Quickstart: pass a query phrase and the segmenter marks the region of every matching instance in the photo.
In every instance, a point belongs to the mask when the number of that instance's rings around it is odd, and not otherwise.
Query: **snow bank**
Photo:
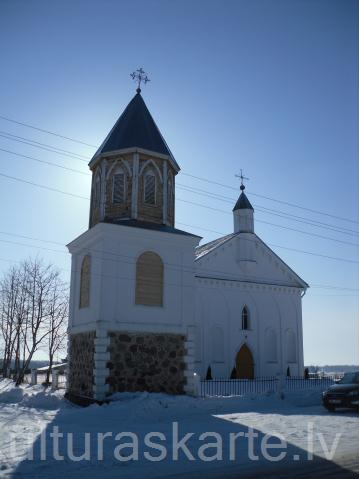
[[[101,407],[105,408],[116,409],[116,414],[127,420],[133,419],[146,421],[159,420],[165,420],[175,415],[179,418],[193,416],[203,413],[217,414],[233,407],[244,410],[263,408],[304,407],[320,406],[321,402],[321,393],[316,389],[311,390],[285,391],[280,398],[276,393],[253,394],[244,396],[211,397],[203,398],[196,398],[184,395],[174,396],[161,393],[138,392],[132,393],[116,393],[108,398],[109,402]],[[64,390],[53,391],[40,385],[33,386],[27,385],[16,386],[12,380],[2,379],[0,383],[0,403],[7,404],[17,404],[29,408],[53,410],[71,406],[64,399]],[[86,409],[92,410],[99,407],[95,404]]]
[[[294,406],[301,407],[309,407],[321,405],[322,401],[321,397],[323,393],[317,389],[313,389],[311,390],[302,390],[286,392],[284,394],[284,400],[290,404]]]
[[[17,404],[26,407],[31,408],[53,410],[59,409],[65,402],[63,398],[64,391],[51,391],[50,389],[46,389],[40,385],[32,386],[26,385],[16,386],[13,380],[3,379],[0,382],[0,404]]]

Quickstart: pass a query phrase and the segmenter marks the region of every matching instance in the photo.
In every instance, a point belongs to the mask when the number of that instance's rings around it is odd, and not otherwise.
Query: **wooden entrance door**
[[[236,363],[237,379],[254,379],[254,363],[252,354],[250,350],[245,343],[241,348],[237,354],[236,359]]]

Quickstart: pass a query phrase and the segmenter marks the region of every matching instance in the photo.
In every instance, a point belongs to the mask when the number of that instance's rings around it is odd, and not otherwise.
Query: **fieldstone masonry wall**
[[[106,382],[109,386],[109,393],[128,391],[164,392],[172,394],[180,394],[186,391],[186,376],[185,371],[187,367],[185,360],[186,352],[185,335],[176,334],[113,332],[109,332],[109,344],[108,349],[110,358],[107,364],[109,375]]]
[[[94,369],[94,358],[95,346],[94,342],[95,338],[95,331],[90,331],[71,335],[69,339],[69,357],[68,380],[68,391],[72,394],[82,396],[93,397]]]

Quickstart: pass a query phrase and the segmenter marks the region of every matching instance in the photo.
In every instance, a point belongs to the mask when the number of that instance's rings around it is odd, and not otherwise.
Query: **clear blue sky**
[[[359,2],[350,0],[294,1],[285,0],[189,1],[36,1],[3,0],[0,4],[0,115],[8,117],[94,144],[99,145],[135,92],[129,73],[142,65],[152,80],[142,91],[145,100],[184,173],[201,176],[234,187],[239,186],[234,176],[241,167],[250,178],[246,191],[256,210],[256,231],[298,273],[312,286],[303,300],[305,362],[318,364],[359,363],[359,265],[285,250],[282,246],[359,262],[359,199],[358,193],[359,69]],[[70,261],[65,248],[55,244],[23,239],[5,234],[13,233],[66,244],[87,228],[89,202],[36,188],[0,176],[1,252],[0,270],[7,268],[12,261],[38,254],[62,267],[67,278]],[[187,224],[226,233],[232,231],[231,209],[237,196],[236,191],[195,180],[180,174],[178,184],[199,188],[234,199],[229,203],[177,189],[177,197],[227,211],[222,213],[177,201],[177,226],[203,235],[206,241],[219,235],[183,225]],[[25,179],[84,196],[90,196],[90,177],[44,165],[0,151],[0,173]],[[94,149],[1,120],[0,130],[90,157]],[[0,147],[86,172],[86,162],[38,149],[0,136]],[[278,210],[350,230],[343,233],[312,226],[274,215]],[[301,210],[255,196],[255,193],[347,218],[350,222]],[[259,222],[264,221],[355,244],[338,243]],[[327,285],[350,289],[321,289],[314,285]],[[38,250],[25,244],[59,251]],[[258,211],[262,207],[277,211]]]

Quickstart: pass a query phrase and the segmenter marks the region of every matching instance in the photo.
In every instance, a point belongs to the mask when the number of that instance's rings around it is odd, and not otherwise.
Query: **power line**
[[[91,255],[98,259],[130,264],[134,264],[133,257],[127,255],[100,250],[92,249],[91,252],[99,253],[102,256]],[[2,242],[19,245],[20,246],[31,247],[36,249],[60,253],[61,254],[68,254],[63,251],[40,247],[32,245],[6,240],[0,240]],[[62,243],[21,235],[14,233],[2,232],[2,234],[6,234],[12,236],[24,238],[37,241],[47,242],[64,246]],[[181,264],[175,263],[170,263],[166,262],[165,265],[175,270],[193,272],[193,269],[185,269]],[[238,280],[238,277],[229,278],[227,272],[221,270],[211,269],[209,272],[210,274],[217,273],[228,276],[221,279],[225,280]],[[103,258],[103,253],[118,258],[126,258],[131,260],[131,262],[125,261],[123,259],[119,260],[114,260],[107,258]],[[250,279],[255,281],[266,282],[267,278],[249,275]],[[347,260],[342,258],[330,257],[322,255],[318,255],[319,256],[345,262],[346,261],[353,262],[355,261]],[[317,256],[316,253],[299,250],[293,250],[302,253],[311,254]],[[271,245],[273,246],[290,250],[292,249],[278,245]],[[241,238],[245,241],[255,242],[257,241],[246,238]],[[323,288],[340,288],[335,286],[330,286],[324,285]],[[356,291],[355,289],[351,289],[351,291]],[[264,242],[264,246],[268,246]],[[319,288],[321,285],[318,285]]]
[[[286,287],[294,287],[290,285],[285,285],[277,283],[273,283],[263,282],[263,278],[254,277],[250,280],[241,280],[237,278],[232,279],[227,277],[228,278],[215,278],[209,277],[207,279],[212,280],[235,281],[243,283],[247,283],[251,284],[260,282],[269,286]],[[312,288],[325,289],[329,288],[329,289],[354,292],[355,291],[359,291],[359,289],[341,287],[333,286],[327,286],[313,285]],[[94,276],[105,277],[116,279],[120,279],[133,280],[134,278],[119,276],[106,275],[99,273],[92,273]],[[122,261],[115,260],[115,261],[105,258],[98,256],[90,255],[93,257],[103,260],[112,261],[118,263],[123,263],[131,265],[135,265],[137,263],[134,261],[129,262],[121,260]],[[32,245],[23,244],[24,246],[28,246],[40,250],[44,250],[53,251],[65,254],[68,254],[65,252],[61,252],[57,250],[53,250]],[[3,258],[0,258],[0,261],[8,262],[13,264],[23,262],[20,260],[11,260]],[[166,283],[167,285],[172,286],[185,286],[187,285],[176,283]],[[182,268],[183,271],[187,271],[196,274],[195,269],[187,270]],[[71,270],[63,268],[57,268],[66,272],[71,272]],[[172,263],[165,263],[165,266],[170,266]],[[118,256],[116,253],[108,253],[112,255]],[[216,270],[212,270],[209,272],[216,272]],[[149,283],[153,283],[153,281],[148,281]],[[76,270],[76,272],[80,272],[80,270]],[[357,295],[351,295],[358,297]],[[132,259],[132,257],[127,257]]]
[[[255,205],[258,211],[288,219],[313,226],[344,234],[347,234],[351,236],[356,236],[353,233],[359,234],[359,232],[345,228],[338,229],[334,226],[329,224],[310,220],[309,218],[305,218],[276,210],[272,210],[259,205]],[[6,149],[0,148],[1,151],[44,164],[84,175],[91,176],[90,173],[63,166],[58,164],[39,159],[31,156],[25,155]],[[176,187],[185,191],[189,191],[201,195],[229,203],[236,201],[224,196],[211,193],[204,190],[190,187],[177,183]],[[264,212],[260,209],[266,210]],[[341,229],[345,230],[347,231],[341,231]]]
[[[26,180],[16,177],[0,173],[0,176],[9,179],[27,184],[33,186],[37,187],[65,195],[89,201],[91,198],[78,195],[58,189],[50,187],[34,182]],[[281,228],[301,233],[320,238],[337,242],[351,245],[359,247],[358,244],[351,243],[324,236],[306,232],[285,226],[279,225],[261,220],[256,219],[256,222],[262,223]],[[222,210],[204,205],[179,198],[177,198],[177,202],[178,201],[202,207],[211,210],[219,212],[230,215],[231,213],[225,210]]]
[[[314,213],[319,214],[349,222],[359,224],[359,221],[354,220],[350,219],[344,217],[331,214],[310,208],[305,207],[292,203],[277,199],[250,191],[251,195],[255,196],[286,205],[292,207],[305,210]],[[233,187],[222,183],[187,173],[181,172],[184,176],[191,177],[198,180],[226,188],[237,191],[238,193],[238,188]]]
[[[34,186],[51,191],[59,193],[73,197],[86,200],[89,201],[89,198],[71,193],[58,189],[50,187],[33,182],[19,178],[1,173],[0,172],[0,176],[9,179],[19,182],[25,183]]]
[[[1,131],[0,129],[0,132],[1,136],[8,137],[8,139],[13,139],[16,141],[20,140],[35,144],[35,145],[39,145],[48,148],[52,148],[52,149],[67,153],[84,159],[87,161],[87,156],[83,155],[51,145],[46,144],[30,139],[7,132]]]
[[[51,147],[41,146],[40,145],[14,138],[11,137],[6,135],[0,134],[0,137],[3,137],[9,140],[17,142],[31,146],[53,153],[70,158],[78,160],[83,162],[88,163],[88,161],[84,159],[80,158],[74,154],[69,154],[61,151],[57,151],[57,150]]]
[[[27,123],[20,122],[1,115],[0,114],[0,118],[9,122],[30,128],[35,130],[55,136],[64,139],[90,147],[97,148],[97,146],[69,137],[47,130],[37,127],[34,126]]]
[[[359,231],[341,227],[337,227],[333,225],[321,222],[307,218],[276,210],[273,210],[260,205],[256,205],[252,205],[259,211],[269,214],[285,218],[294,221],[307,224],[313,226],[326,229],[337,232],[350,235],[351,236],[359,236]],[[189,187],[180,183],[176,183],[176,187],[185,191],[189,191],[199,195],[204,196],[222,201],[228,203],[232,204],[237,200],[227,197],[209,192],[205,190]]]
[[[316,233],[309,233],[305,231],[292,228],[256,219],[255,221],[258,222],[281,228],[311,236],[317,237],[321,239],[329,240],[340,243],[357,247],[359,247],[359,244],[352,243],[345,241],[340,240],[333,238],[315,234]],[[184,226],[209,232],[222,235],[225,235],[226,233],[206,228],[177,221],[176,220],[176,224],[179,224]]]
[[[70,168],[50,162],[45,161],[40,159],[18,153],[11,150],[0,148],[0,151],[2,151],[21,157],[52,166],[78,173],[87,176],[91,176],[91,173],[84,172]],[[275,224],[261,220],[256,219],[256,221],[271,225],[276,227],[283,228],[293,231],[312,236],[336,242],[353,246],[359,247],[359,245],[345,241],[316,234],[314,233],[309,233],[305,231],[282,226],[282,225]],[[222,233],[208,229],[204,228],[198,228],[203,230],[215,233],[222,234]],[[65,194],[71,194],[66,192],[57,190],[51,188],[51,190]],[[10,178],[17,181],[26,181],[18,178],[12,177]],[[41,185],[36,184],[36,185],[30,182],[28,184],[41,187]],[[217,211],[223,212],[229,215],[228,211],[220,210]],[[81,198],[87,199],[89,198],[82,197]],[[180,201],[183,200],[176,198]],[[200,206],[205,206],[203,205],[197,205]],[[199,227],[193,226],[195,228]],[[47,189],[50,189],[48,186]]]
[[[251,191],[251,195],[255,196],[286,205],[292,207],[302,209],[314,213],[323,215],[352,223],[359,224],[359,221],[354,220],[340,216],[317,210],[281,200],[275,199],[275,198],[252,192]],[[36,127],[27,123],[22,122],[14,120],[4,116],[0,116],[1,119],[30,128],[46,133],[81,144],[95,148],[98,148],[98,146],[94,145],[69,137],[47,130]],[[216,181],[210,180],[206,178],[183,172],[182,171],[182,175],[186,176],[205,182],[233,190],[237,192],[238,188],[233,187]],[[70,152],[77,156],[85,156]],[[90,161],[88,160],[80,160],[83,161]]]
[[[71,168],[61,165],[36,158],[31,156],[25,155],[9,150],[1,148],[0,147],[0,151],[1,151],[24,158],[51,166],[63,169],[72,172],[88,176],[91,176],[91,173],[85,172]]]

